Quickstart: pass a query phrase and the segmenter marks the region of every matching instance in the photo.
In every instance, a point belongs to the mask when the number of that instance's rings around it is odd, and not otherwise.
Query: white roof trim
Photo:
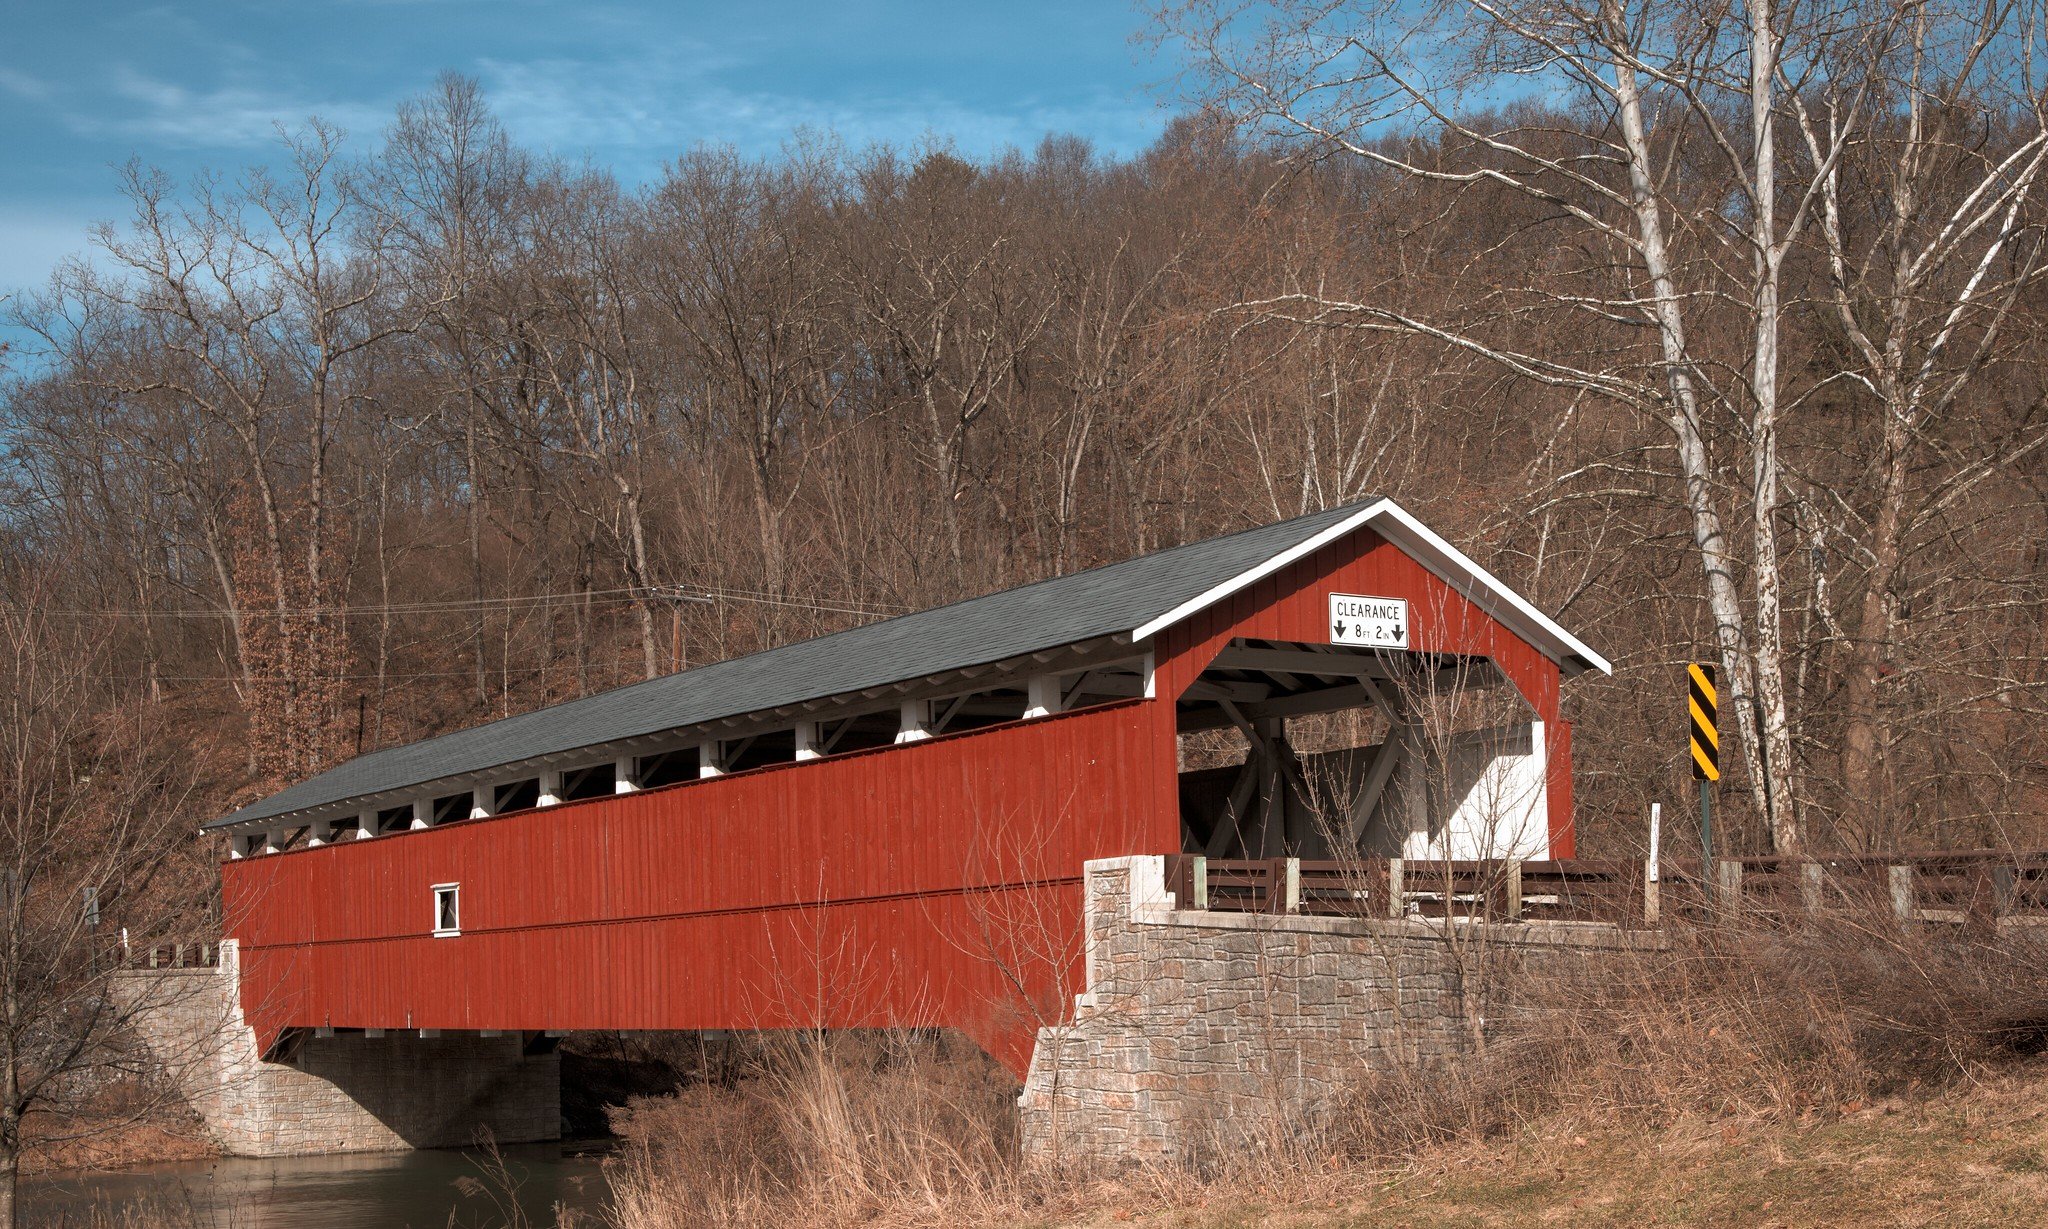
[[[391,809],[423,799],[434,800],[488,786],[515,784],[551,770],[604,767],[625,755],[644,756],[689,749],[708,739],[729,739],[789,728],[799,720],[836,720],[882,712],[894,713],[905,696],[966,694],[989,683],[1006,681],[1021,686],[1035,662],[1059,672],[1149,662],[1151,654],[1136,652],[1118,636],[1102,636],[976,667],[949,670],[862,693],[849,693],[578,747],[336,800],[228,825],[216,819],[197,829],[203,835],[222,832],[243,835],[301,827],[310,822],[352,817],[366,811]],[[1151,685],[1149,665],[1141,666],[1146,687]],[[958,688],[972,680],[973,684],[965,694]]]
[[[1383,497],[1360,509],[1352,515],[1260,564],[1202,593],[1144,624],[1132,632],[1133,642],[1142,641],[1310,554],[1358,529],[1393,504]]]
[[[1133,641],[1143,641],[1382,517],[1388,522],[1375,528],[1389,541],[1476,604],[1562,664],[1574,656],[1604,674],[1612,674],[1612,664],[1393,501],[1380,498],[1349,517],[1136,628],[1132,634]]]

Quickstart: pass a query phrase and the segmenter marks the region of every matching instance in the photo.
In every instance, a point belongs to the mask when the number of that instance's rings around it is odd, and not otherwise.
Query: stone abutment
[[[1513,1010],[1513,987],[1539,967],[1550,986],[1599,975],[1603,966],[1659,939],[1655,933],[1577,922],[1446,927],[1442,920],[1381,920],[1186,910],[1166,888],[1163,857],[1142,856],[1092,861],[1085,867],[1085,986],[1069,1023],[1041,1029],[1020,1104],[1025,1152],[1033,1160],[1098,1167],[1157,1163],[1204,1164],[1223,1150],[1256,1149],[1309,1129],[1356,1087],[1362,1074],[1399,1065],[1428,1068],[1467,1056],[1498,1014]]]
[[[221,1145],[231,1155],[265,1157],[467,1146],[485,1132],[502,1144],[560,1138],[560,1055],[518,1033],[421,1035],[416,1031],[312,1033],[303,1037],[284,1061],[264,1061],[241,1011],[236,943],[223,941],[217,968],[135,970],[118,976],[115,990],[148,1002],[139,1015],[143,1040]]]

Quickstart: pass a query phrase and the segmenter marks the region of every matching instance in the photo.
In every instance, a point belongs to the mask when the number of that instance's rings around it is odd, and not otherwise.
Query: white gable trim
[[[1571,675],[1574,657],[1602,674],[1612,674],[1612,664],[1393,501],[1380,498],[1347,518],[1145,623],[1132,632],[1133,641],[1139,643],[1371,523],[1380,535],[1562,665]]]
[[[1133,643],[1140,642],[1301,559],[1357,530],[1393,504],[1384,497],[1360,509],[1348,517],[1258,565],[1219,584],[1143,624],[1132,632]]]

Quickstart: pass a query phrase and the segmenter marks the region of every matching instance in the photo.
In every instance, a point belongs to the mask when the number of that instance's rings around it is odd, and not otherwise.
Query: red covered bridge
[[[1473,857],[1475,841],[1523,857],[1570,857],[1573,841],[1569,727],[1559,718],[1560,680],[1608,663],[1391,501],[1377,500],[1202,542],[630,686],[352,761],[217,821],[235,855],[223,868],[228,933],[240,946],[242,1009],[266,1052],[293,1030],[699,1030],[904,1025],[957,1027],[1021,1073],[1038,1026],[1059,1020],[1080,985],[1079,888],[1084,860],[1135,853],[1326,857],[1348,843],[1364,852]],[[1431,697],[1465,692],[1520,699],[1524,722],[1432,739],[1425,723]],[[1291,747],[1290,722],[1349,710],[1379,714],[1353,726],[1386,731],[1377,745],[1302,755]],[[1215,758],[1229,742],[1242,760],[1193,768],[1197,749]]]

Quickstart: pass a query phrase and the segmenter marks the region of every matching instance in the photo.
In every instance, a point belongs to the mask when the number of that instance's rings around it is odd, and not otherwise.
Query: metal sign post
[[[1705,873],[1710,876],[1713,857],[1712,818],[1712,785],[1720,779],[1718,764],[1718,695],[1715,683],[1715,668],[1712,664],[1693,663],[1688,666],[1689,682],[1690,745],[1693,776],[1699,784],[1700,833]]]

